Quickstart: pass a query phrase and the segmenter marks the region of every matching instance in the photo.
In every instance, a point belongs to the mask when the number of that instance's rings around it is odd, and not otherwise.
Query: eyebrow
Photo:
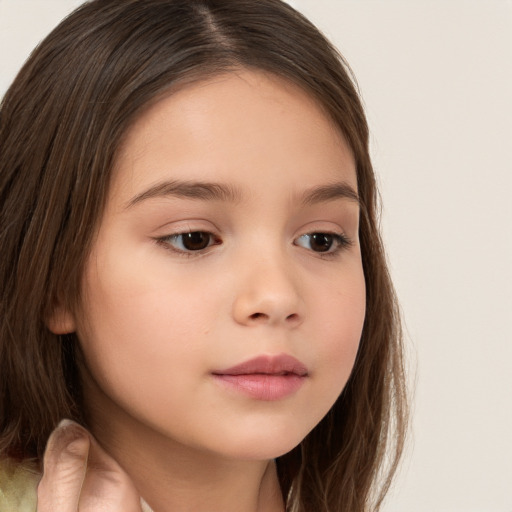
[[[185,198],[203,200],[213,200],[233,202],[239,201],[242,196],[240,190],[232,186],[224,184],[206,182],[173,180],[159,183],[132,198],[126,205],[127,209],[143,201],[151,198],[172,196],[180,198]]]
[[[304,192],[301,197],[301,202],[303,206],[311,206],[319,203],[332,201],[340,199],[347,199],[355,202],[359,205],[361,201],[358,194],[352,186],[345,182],[337,182],[330,184],[311,188]]]
[[[145,200],[158,197],[164,197],[171,196],[179,198],[185,198],[201,200],[212,200],[234,202],[241,200],[242,196],[242,192],[237,188],[233,186],[225,184],[209,182],[172,180],[155,184],[146,190],[135,196],[126,204],[125,209],[128,209]],[[359,204],[360,199],[357,193],[352,186],[345,182],[338,182],[330,184],[310,188],[299,196],[299,200],[303,206],[311,206],[319,203],[342,199],[348,199]]]

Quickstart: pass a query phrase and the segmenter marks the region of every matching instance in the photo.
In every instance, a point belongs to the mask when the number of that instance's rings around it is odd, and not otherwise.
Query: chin
[[[298,432],[293,429],[270,429],[249,435],[241,436],[236,439],[232,436],[229,446],[225,445],[223,452],[230,458],[242,460],[271,460],[279,457],[289,452],[302,442],[308,432]]]

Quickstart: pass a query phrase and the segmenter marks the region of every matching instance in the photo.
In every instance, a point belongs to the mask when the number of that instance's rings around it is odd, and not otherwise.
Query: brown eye
[[[317,253],[327,253],[334,254],[343,248],[347,247],[352,243],[344,235],[333,233],[314,232],[302,235],[296,240],[295,244]]]
[[[203,250],[214,244],[218,244],[221,242],[215,239],[212,233],[204,231],[191,231],[193,232],[188,232],[176,234],[161,238],[160,242],[179,252],[185,253],[196,252]]]
[[[313,251],[318,252],[325,252],[331,249],[333,242],[333,237],[331,234],[323,233],[313,233],[310,237],[310,246]]]
[[[204,249],[210,245],[211,239],[212,237],[210,233],[199,231],[181,234],[183,247],[187,250],[192,251],[196,251]]]

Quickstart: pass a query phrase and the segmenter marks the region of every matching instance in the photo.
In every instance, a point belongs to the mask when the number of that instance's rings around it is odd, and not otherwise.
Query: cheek
[[[144,247],[138,251],[127,251],[130,255],[116,253],[103,255],[100,268],[91,267],[90,271],[86,273],[84,287],[86,292],[84,317],[88,322],[89,331],[96,331],[96,336],[127,346],[131,343],[144,346],[162,344],[168,347],[170,339],[190,339],[191,330],[202,330],[202,323],[215,314],[213,308],[208,308],[208,304],[198,300],[198,294],[202,293],[203,287],[200,279],[182,278],[179,272],[169,273],[165,258],[151,258],[153,248],[149,247],[150,256],[146,255],[148,248]]]
[[[143,400],[157,399],[163,388],[161,380],[168,381],[170,376],[175,380],[184,382],[188,379],[184,368],[193,369],[200,363],[201,344],[198,334],[205,331],[210,317],[214,317],[214,307],[210,313],[207,304],[199,304],[193,287],[185,287],[183,283],[164,279],[150,268],[136,268],[128,272],[119,266],[107,265],[101,275],[93,271],[86,275],[83,318],[78,327],[78,333],[88,369],[94,379],[104,391],[122,401],[122,396]]]
[[[336,398],[346,384],[353,367],[359,346],[364,322],[366,297],[364,276],[361,268],[356,268],[350,275],[349,279],[340,279],[339,283],[334,283],[328,298],[318,302],[319,306],[316,307],[319,329],[323,336],[316,336],[318,344],[315,351],[319,369],[326,378],[324,380],[326,387],[332,388]]]

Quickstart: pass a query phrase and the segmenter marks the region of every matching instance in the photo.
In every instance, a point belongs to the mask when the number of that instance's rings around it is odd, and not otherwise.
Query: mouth
[[[283,399],[297,392],[308,377],[308,370],[306,366],[295,358],[286,354],[282,354],[275,356],[262,355],[229,368],[212,372],[215,379],[225,387],[236,393],[241,393],[255,399],[265,401],[273,401]]]

